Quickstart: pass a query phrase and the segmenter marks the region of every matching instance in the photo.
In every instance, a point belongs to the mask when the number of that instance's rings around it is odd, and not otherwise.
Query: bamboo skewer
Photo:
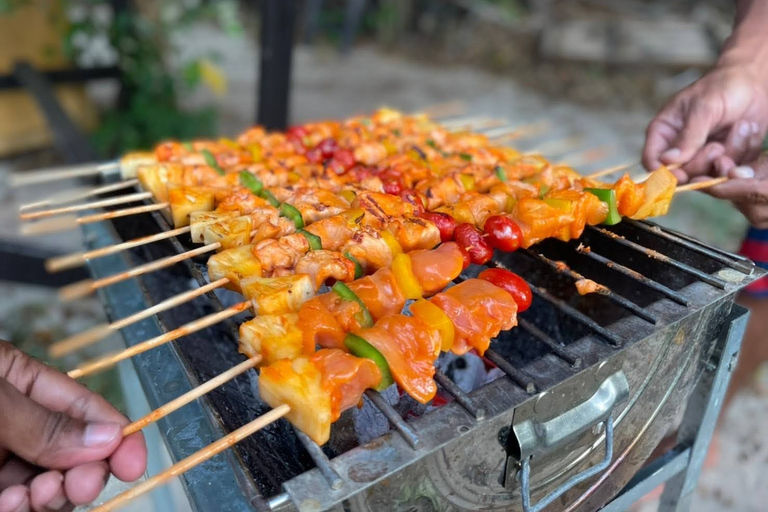
[[[119,330],[156,314],[173,308],[216,289],[224,286],[230,282],[228,278],[222,278],[205,285],[179,294],[155,305],[124,318],[108,324],[103,324],[83,332],[61,340],[51,345],[48,352],[51,357],[58,358],[101,340]]]
[[[555,164],[557,166],[562,165],[566,165],[573,168],[591,164],[607,157],[611,151],[610,147],[603,146],[601,147],[588,148],[577,150],[562,157],[561,156],[561,161]]]
[[[140,183],[138,179],[129,179],[120,182],[90,189],[68,191],[48,197],[48,198],[19,206],[19,213],[38,208],[65,204],[73,201],[120,190],[134,186]]]
[[[96,280],[89,279],[68,285],[59,289],[59,295],[62,300],[70,300],[83,297],[99,289],[128,279],[164,268],[205,253],[214,251],[221,248],[221,243],[215,242],[210,244],[175,255],[141,265],[121,273]]]
[[[44,234],[72,229],[76,228],[79,225],[91,223],[160,210],[167,208],[169,204],[168,202],[159,203],[128,208],[97,214],[79,217],[71,216],[66,216],[24,225],[20,230],[21,234],[26,236]]]
[[[55,257],[50,259],[45,262],[45,267],[48,272],[53,273],[83,265],[89,260],[94,259],[121,252],[128,249],[185,234],[191,231],[191,226],[186,226],[168,231],[142,237],[121,243],[101,248],[86,252],[79,252],[67,255]]]
[[[111,206],[140,201],[152,198],[152,192],[138,192],[121,196],[104,199],[92,202],[73,205],[21,214],[19,218],[23,221],[31,220],[60,214]]]
[[[175,464],[170,468],[130,489],[101,505],[91,510],[91,512],[107,512],[124,505],[133,499],[165,483],[171,479],[187,471],[211,458],[289,413],[291,408],[287,405],[281,405],[213,443]]]
[[[631,162],[618,165],[601,170],[586,176],[586,178],[591,179],[596,179],[605,176],[613,174],[617,172],[631,168],[639,164],[636,162]]]
[[[463,101],[459,100],[455,100],[447,102],[433,105],[425,108],[420,111],[413,113],[416,115],[426,115],[433,118],[442,118],[461,115],[466,111],[466,107]]]
[[[506,130],[502,133],[488,134],[489,138],[498,144],[521,138],[531,137],[539,134],[549,129],[549,124],[545,121],[538,121],[536,122],[519,126],[515,128],[511,132]]]
[[[91,163],[79,165],[53,167],[36,171],[12,173],[10,177],[10,183],[11,187],[18,187],[56,180],[60,180],[74,178],[97,175],[120,169],[120,161],[113,161],[102,163]]]
[[[220,386],[259,364],[262,359],[260,355],[256,355],[196,387],[188,392],[158,408],[136,421],[124,427],[123,432],[124,437],[140,430],[153,423]]]
[[[727,177],[719,177],[704,181],[693,182],[676,187],[676,193],[688,191],[693,191],[713,187],[723,183],[730,179]]]
[[[75,379],[101,371],[111,367],[119,362],[174,340],[198,331],[237,315],[253,307],[251,301],[244,301],[219,311],[195,320],[166,333],[129,347],[122,351],[109,354],[86,363],[75,369],[68,372],[68,376]]]

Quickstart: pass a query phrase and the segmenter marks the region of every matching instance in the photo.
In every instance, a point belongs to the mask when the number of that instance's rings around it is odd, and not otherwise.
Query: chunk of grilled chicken
[[[316,288],[320,288],[329,278],[333,278],[338,281],[347,282],[354,280],[355,276],[355,265],[351,260],[345,257],[342,253],[328,250],[317,250],[309,252],[300,259],[295,268],[295,273],[300,274],[306,274],[310,276]]]
[[[283,200],[299,210],[305,223],[309,224],[321,219],[336,215],[349,208],[349,202],[331,191],[319,188],[299,187],[292,191],[292,194]]]
[[[309,251],[309,244],[306,238],[300,234],[293,234],[277,239],[265,239],[253,245],[253,250],[254,254],[262,264],[263,272],[264,276],[270,276],[282,270],[293,269],[296,265],[301,257]]]
[[[356,259],[363,268],[365,273],[371,273],[380,268],[391,266],[394,256],[391,249],[388,244],[377,231],[369,227],[363,227],[352,235],[348,242],[342,246],[340,252],[344,254],[348,253]]]

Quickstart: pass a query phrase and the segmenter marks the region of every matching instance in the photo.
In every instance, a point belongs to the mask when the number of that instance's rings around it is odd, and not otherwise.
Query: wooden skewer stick
[[[722,184],[730,179],[727,177],[719,177],[704,181],[694,182],[682,185],[676,188],[676,193],[703,189],[713,187],[717,185]]]
[[[101,505],[91,510],[91,512],[106,512],[114,510],[124,505],[133,499],[165,483],[174,477],[178,476],[218,454],[266,426],[276,421],[290,412],[290,406],[281,405],[213,443],[175,464],[170,468],[130,489]]]
[[[49,198],[30,203],[19,206],[19,213],[42,207],[46,207],[64,204],[81,199],[133,187],[139,183],[138,179],[129,179],[120,182],[90,189],[83,189],[67,191],[62,193],[51,196]]]
[[[179,294],[163,301],[151,307],[124,318],[108,324],[99,325],[83,332],[61,340],[51,345],[48,352],[51,357],[58,358],[102,340],[121,329],[161,312],[168,310],[185,303],[210,291],[224,286],[230,282],[228,278],[222,278],[203,286]]]
[[[468,131],[479,131],[491,128],[496,128],[505,124],[505,121],[498,119],[485,119],[487,120],[478,121],[474,123],[465,125],[455,125],[448,129],[453,132]]]
[[[432,118],[442,118],[461,115],[465,112],[466,108],[463,101],[459,100],[456,100],[434,105],[425,108],[420,111],[414,113],[414,115],[426,115]]]
[[[109,198],[88,203],[84,203],[45,210],[21,214],[20,219],[24,221],[73,212],[123,204],[140,201],[152,198],[152,192],[138,192],[122,196]]]
[[[120,169],[120,161],[114,161],[112,162],[82,164],[84,165],[64,166],[54,167],[42,170],[13,173],[10,177],[10,186],[17,187],[59,180],[96,175]]]
[[[186,226],[168,231],[142,237],[121,243],[101,248],[86,252],[79,252],[48,259],[45,263],[45,267],[48,272],[53,273],[83,265],[89,260],[121,252],[128,249],[185,234],[191,231],[191,226]]]
[[[124,360],[187,335],[198,331],[237,315],[251,308],[253,304],[249,301],[244,301],[217,312],[195,320],[166,333],[129,347],[122,351],[109,354],[86,363],[67,373],[70,378],[77,379],[107,369]]]
[[[528,156],[533,155],[556,154],[565,152],[575,148],[580,145],[582,141],[582,137],[578,135],[574,135],[545,142],[534,149],[523,153]]]
[[[124,272],[96,280],[88,279],[62,287],[59,291],[59,297],[63,300],[70,300],[83,297],[101,288],[135,277],[168,267],[180,262],[208,252],[211,252],[221,248],[221,243],[216,242],[175,255],[134,267]]]
[[[248,370],[258,365],[263,358],[259,355],[255,356],[243,362],[200,385],[179,397],[154,410],[142,418],[126,426],[123,430],[123,436],[127,436],[144,428],[150,424],[155,422],[218,387]]]
[[[579,150],[561,157],[561,161],[555,165],[566,165],[575,168],[593,163],[603,159],[610,154],[611,149],[607,147],[596,147]]]
[[[494,143],[499,144],[513,140],[537,135],[549,129],[549,124],[545,121],[538,121],[536,122],[519,126],[512,131],[501,133],[497,135],[489,136]]]
[[[71,216],[65,216],[57,218],[24,225],[20,230],[21,234],[26,236],[43,234],[73,229],[80,225],[102,221],[122,217],[161,210],[168,207],[169,203],[165,202],[156,204],[146,205],[128,208],[97,214],[79,217]]]
[[[586,178],[591,179],[595,179],[622,171],[638,165],[638,162],[631,162],[618,165],[601,170],[586,176]]]

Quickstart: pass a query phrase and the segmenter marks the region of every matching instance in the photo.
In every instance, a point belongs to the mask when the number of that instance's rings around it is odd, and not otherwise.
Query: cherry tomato
[[[488,234],[487,239],[490,245],[495,248],[505,252],[511,252],[516,250],[520,247],[523,236],[520,228],[511,218],[501,215],[493,215],[488,218],[484,225],[484,231]]]
[[[325,159],[322,151],[317,147],[314,148],[307,151],[306,156],[307,160],[311,163],[316,164],[322,163]]]
[[[398,180],[388,180],[383,182],[383,191],[388,194],[395,195],[399,195],[403,191],[403,187],[402,183]]]
[[[454,239],[460,247],[465,249],[469,254],[472,263],[481,265],[486,263],[493,257],[493,250],[483,236],[482,232],[470,223],[462,223],[457,226],[454,232]]]
[[[414,214],[419,215],[425,211],[424,203],[421,198],[414,190],[410,189],[404,189],[398,194],[402,200],[411,204],[414,206]]]
[[[369,167],[362,165],[357,165],[348,171],[354,177],[355,181],[359,182],[365,179],[375,176],[375,172],[372,171]]]
[[[530,287],[521,277],[514,273],[504,269],[493,268],[482,271],[478,276],[478,278],[486,280],[510,293],[518,307],[518,312],[522,312],[526,310],[530,307],[532,300],[532,293]]]
[[[456,223],[455,219],[447,213],[437,212],[425,212],[418,215],[423,218],[435,224],[440,232],[441,240],[443,242],[447,242],[453,240]]]
[[[337,141],[334,139],[329,137],[324,139],[320,141],[316,147],[318,149],[322,152],[322,156],[326,159],[333,157],[336,150],[339,149]]]
[[[355,164],[355,160],[354,153],[347,149],[343,149],[339,148],[341,149],[336,149],[333,153],[333,159],[343,166],[345,171],[351,169]]]
[[[286,132],[286,136],[292,136],[296,137],[300,140],[309,135],[308,130],[303,126],[299,125],[295,125],[288,128]]]

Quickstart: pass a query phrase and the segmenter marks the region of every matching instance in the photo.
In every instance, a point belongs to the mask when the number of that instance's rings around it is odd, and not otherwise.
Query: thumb
[[[705,145],[714,125],[714,117],[709,107],[702,103],[693,103],[683,121],[683,125],[672,147],[663,153],[660,158],[664,163],[669,164],[677,163],[684,164],[690,161],[698,151],[700,151]]]
[[[86,463],[106,459],[120,444],[122,437],[122,428],[118,423],[95,422],[88,423],[71,417],[64,413],[51,411],[26,396],[5,380],[0,377],[0,447],[7,449],[18,457],[38,466],[49,469],[66,469]]]

